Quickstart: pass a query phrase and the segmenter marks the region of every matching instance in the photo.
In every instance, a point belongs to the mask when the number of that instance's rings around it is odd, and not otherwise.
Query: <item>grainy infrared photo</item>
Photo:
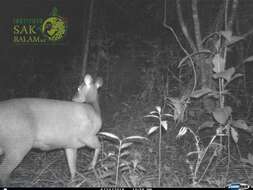
[[[138,188],[142,189],[163,187],[196,188],[206,187],[221,188],[225,187],[231,190],[249,189],[253,184],[253,0],[60,0],[2,0],[0,8],[0,188],[17,187],[55,187]]]

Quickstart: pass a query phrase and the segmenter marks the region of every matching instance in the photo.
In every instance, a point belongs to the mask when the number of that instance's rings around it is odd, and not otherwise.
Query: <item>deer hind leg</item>
[[[100,141],[99,141],[97,136],[93,136],[89,137],[89,138],[85,140],[85,144],[90,147],[95,149],[95,153],[94,154],[93,159],[89,167],[89,169],[91,169],[95,168],[95,167],[98,157],[101,147]]]
[[[76,161],[77,153],[77,149],[67,148],[65,150],[66,155],[69,168],[69,169],[71,176],[71,180],[73,180],[75,176],[76,172]]]
[[[6,185],[8,181],[8,179],[11,173],[18,165],[23,159],[24,157],[29,151],[32,147],[32,145],[28,146],[19,146],[12,145],[12,146],[5,150],[4,153],[4,157],[0,166],[0,180],[2,184],[2,185]]]

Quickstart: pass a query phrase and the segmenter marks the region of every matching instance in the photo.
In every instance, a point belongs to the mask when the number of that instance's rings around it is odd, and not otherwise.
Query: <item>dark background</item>
[[[87,25],[90,1],[86,0],[69,1],[65,0],[26,0],[16,1],[2,1],[0,9],[0,89],[0,99],[31,96],[70,100],[81,79],[81,74],[83,51],[87,29]],[[178,94],[172,90],[177,86],[171,74],[167,72],[167,67],[176,72],[177,64],[184,55],[183,51],[179,47],[172,33],[162,26],[163,8],[163,1],[159,0],[124,1],[110,0],[100,0],[95,2],[90,43],[90,49],[88,59],[87,72],[104,77],[106,86],[102,89],[102,101],[104,109],[109,109],[113,113],[118,109],[111,106],[112,102],[120,104],[132,97],[140,97],[147,96],[146,92],[150,85],[151,76],[148,72],[154,68],[156,72],[164,73],[155,75],[155,88],[150,96],[155,100],[154,105],[159,102],[157,94],[161,93],[164,81],[161,77],[171,77],[170,89],[173,96]],[[45,45],[19,45],[11,43],[12,27],[12,19],[16,17],[46,17],[51,11],[53,7],[57,7],[60,14],[68,19],[68,29],[65,43],[56,45],[51,44]],[[200,24],[203,37],[215,30],[213,23],[222,1],[218,0],[199,1]],[[238,14],[240,34],[244,34],[251,30],[253,19],[252,13],[253,3],[249,0],[244,0],[239,2]],[[169,0],[167,7],[167,24],[173,27],[179,37],[183,39],[183,45],[187,48],[187,44],[183,37],[176,13],[176,5],[174,0]],[[245,95],[242,91],[252,94],[252,64],[248,63],[244,70],[246,75],[244,85],[237,85],[233,86],[237,94],[241,96]],[[191,14],[189,1],[182,1],[182,8],[186,24],[191,30]],[[232,49],[228,57],[228,61],[231,66],[238,65],[242,61],[238,59],[238,49]],[[252,54],[251,35],[244,41],[247,41],[247,53],[246,57]]]
[[[37,87],[37,91],[44,86],[46,86],[54,80],[57,75],[59,68],[64,69],[71,67],[71,59],[76,55],[81,55],[82,48],[84,43],[83,34],[86,30],[85,25],[86,25],[89,3],[89,1],[84,1],[78,0],[73,2],[67,1],[46,1],[42,0],[38,1],[16,1],[12,0],[8,1],[2,2],[0,10],[1,17],[0,34],[1,32],[0,39],[1,42],[0,47],[0,55],[1,62],[0,66],[1,78],[1,88],[10,89],[20,87],[24,89]],[[68,28],[66,40],[65,44],[53,45],[48,44],[44,45],[37,44],[33,45],[25,45],[15,44],[11,42],[12,32],[12,18],[32,18],[40,17],[44,18],[48,17],[53,7],[57,7],[59,11],[59,14],[68,19]],[[30,96],[37,96],[31,92],[20,89],[19,96]]]
[[[154,110],[156,105],[163,105],[165,97],[178,97],[180,89],[175,76],[179,75],[178,63],[185,55],[179,46],[171,32],[162,26],[163,10],[163,0],[95,0],[87,67],[87,72],[95,76],[102,76],[104,84],[99,93],[102,112],[103,124],[102,130],[112,132],[121,136],[140,135],[147,136],[147,132],[152,123],[146,122],[143,116]],[[0,6],[0,100],[19,97],[38,97],[71,100],[81,79],[83,52],[87,28],[90,0],[2,0]],[[19,45],[11,43],[12,27],[12,19],[16,17],[47,17],[54,7],[58,8],[59,14],[68,19],[68,29],[65,44],[27,45]],[[227,62],[227,67],[242,65],[238,71],[246,75],[229,87],[235,98],[228,99],[227,104],[233,107],[233,119],[243,119],[252,125],[253,68],[252,63],[242,64],[242,59],[253,55],[252,32],[240,43],[244,49],[231,48],[228,53]],[[169,124],[169,132],[164,134],[163,144],[165,147],[163,151],[164,173],[166,177],[163,181],[164,186],[172,185],[176,186],[189,183],[189,165],[185,163],[186,154],[195,148],[191,138],[180,141],[175,140],[179,127],[172,119]],[[215,31],[215,17],[223,0],[200,0],[199,4],[200,24],[203,37]],[[243,35],[253,30],[253,0],[239,0],[238,15],[238,23],[235,35]],[[155,160],[157,156],[157,136],[149,136],[152,142],[150,146],[139,147],[138,153],[142,155],[144,164],[148,171],[147,178],[157,179],[157,166]],[[192,100],[187,113],[186,125],[195,129],[213,116],[203,111],[201,100]],[[175,0],[167,0],[167,24],[172,26],[185,48],[190,49],[182,33],[177,17]],[[181,0],[183,14],[187,26],[191,34],[193,33],[191,5],[190,0]],[[37,160],[28,156],[26,160],[28,165],[24,164],[18,169],[24,174],[22,167],[27,168],[27,175],[31,175],[29,167],[34,166]],[[245,137],[241,147],[245,149],[244,153],[253,152],[251,144],[247,142]],[[181,74],[189,74],[188,80],[183,81],[182,87],[187,87],[189,80],[193,79],[188,66]],[[63,154],[59,156],[63,163],[59,166],[59,177],[62,173],[62,164],[67,169]],[[61,181],[56,182],[52,180],[52,186],[62,185]],[[28,186],[34,176],[26,177]],[[172,113],[169,107],[166,113]],[[36,158],[41,157],[41,153],[38,153]],[[180,180],[176,181],[175,174]],[[65,174],[66,180],[69,174]],[[20,177],[17,171],[16,176]],[[87,158],[85,154],[82,158]],[[225,169],[222,165],[221,170]]]

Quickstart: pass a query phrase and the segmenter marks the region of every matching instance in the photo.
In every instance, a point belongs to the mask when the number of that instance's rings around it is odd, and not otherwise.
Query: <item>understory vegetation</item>
[[[70,181],[70,176],[65,155],[63,150],[44,152],[34,150],[30,152],[12,174],[10,186],[57,187],[73,186],[78,187],[187,187],[225,187],[228,183],[238,182],[253,185],[253,115],[252,74],[249,73],[253,59],[253,53],[250,49],[253,34],[246,31],[240,32],[240,28],[243,23],[235,19],[239,14],[237,8],[238,0],[224,1],[218,5],[219,12],[216,18],[208,20],[209,25],[213,20],[212,30],[204,29],[200,30],[200,26],[206,25],[204,18],[200,16],[207,7],[200,5],[200,1],[193,0],[188,2],[191,6],[192,21],[187,24],[182,13],[187,7],[180,0],[175,1],[176,15],[179,23],[176,28],[170,25],[168,20],[167,5],[165,0],[163,4],[162,19],[162,35],[149,37],[135,34],[118,33],[114,35],[107,31],[105,26],[99,25],[104,22],[94,15],[90,38],[90,47],[88,61],[86,68],[88,73],[103,77],[104,85],[99,92],[103,123],[99,136],[102,147],[96,168],[88,171],[88,165],[94,153],[93,149],[83,148],[78,151],[77,167],[78,173],[74,181]],[[36,91],[36,83],[28,85],[20,90],[9,90],[4,96],[12,97],[23,96],[32,93],[27,89],[35,85],[33,96],[71,100],[80,76],[82,57],[77,55],[70,60],[66,60],[66,64],[54,76],[54,80],[45,82],[45,88]],[[37,74],[35,81],[46,81],[41,74]],[[149,11],[157,11],[154,3],[149,2],[152,7]],[[40,62],[32,57],[25,61]],[[27,77],[20,83],[29,83]]]

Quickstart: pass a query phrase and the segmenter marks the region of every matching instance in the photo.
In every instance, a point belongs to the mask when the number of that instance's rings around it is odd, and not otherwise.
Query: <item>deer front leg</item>
[[[99,141],[97,136],[92,136],[94,137],[90,137],[86,143],[86,145],[90,147],[95,149],[95,153],[94,154],[93,159],[88,169],[92,169],[95,168],[95,167],[98,157],[101,147],[101,145]]]
[[[67,148],[65,150],[66,155],[69,168],[71,176],[71,180],[73,180],[75,176],[76,172],[76,161],[77,153],[77,149]]]

